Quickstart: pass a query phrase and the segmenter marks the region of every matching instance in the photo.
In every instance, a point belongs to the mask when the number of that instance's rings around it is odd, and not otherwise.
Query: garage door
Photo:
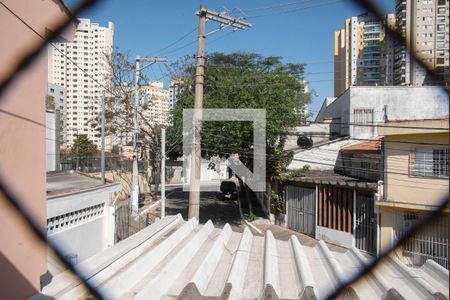
[[[286,191],[287,215],[288,220],[287,221],[289,228],[311,236],[315,236],[315,188],[311,188],[291,186],[287,186]]]

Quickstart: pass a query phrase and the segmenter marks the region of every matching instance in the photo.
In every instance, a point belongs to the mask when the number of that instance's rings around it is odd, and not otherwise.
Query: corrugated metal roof
[[[253,236],[247,227],[243,233],[233,232],[228,224],[221,229],[215,228],[210,220],[205,225],[199,225],[197,220],[193,219],[186,222],[179,215],[164,218],[129,238],[78,265],[93,285],[97,286],[108,299],[212,299],[216,298],[231,299],[323,299],[341,283],[363,267],[371,259],[355,249],[350,249],[345,253],[331,251],[322,240],[314,247],[303,246],[294,235],[287,241],[275,240],[271,232],[267,231],[265,236]],[[393,257],[385,260],[372,272],[347,289],[347,295],[353,299],[402,299],[394,297],[400,296],[406,299],[428,299],[436,297],[448,298],[448,271],[429,260],[422,268],[415,270],[407,267]],[[62,299],[86,298],[86,291],[77,278],[68,271],[55,277],[50,284],[43,289],[44,294]]]

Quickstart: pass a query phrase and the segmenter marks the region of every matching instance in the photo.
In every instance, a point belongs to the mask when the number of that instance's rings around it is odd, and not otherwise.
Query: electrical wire
[[[177,39],[173,42],[166,46],[151,53],[153,54],[149,55],[147,56],[155,55],[165,50],[166,50],[175,45],[184,39],[198,29],[198,25],[191,30]]]
[[[309,6],[291,9],[289,10],[279,11],[268,13],[257,15],[249,16],[245,18],[248,19],[254,19],[268,16],[277,15],[281,15],[295,13],[302,12],[306,10],[312,9],[320,7],[332,5],[340,2],[344,2],[347,0],[333,0],[327,2]]]

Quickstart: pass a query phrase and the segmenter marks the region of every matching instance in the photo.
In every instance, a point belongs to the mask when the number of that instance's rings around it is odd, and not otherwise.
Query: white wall
[[[49,235],[48,238],[51,242],[55,242],[59,246],[60,246],[66,255],[76,255],[76,260],[73,260],[74,263],[78,263],[103,250],[107,248],[107,241],[104,228],[106,216],[101,217],[80,225]]]
[[[55,112],[50,111],[46,111],[46,142],[45,140],[46,147],[46,172],[55,171],[56,169],[56,142],[57,138],[56,131],[56,121]]]
[[[78,263],[101,251],[114,244],[114,232],[115,228],[114,209],[111,205],[112,193],[120,190],[120,184],[111,184],[106,186],[98,187],[74,193],[52,196],[47,199],[47,230],[49,240],[56,242],[65,251],[67,255],[76,255]]]
[[[315,233],[315,238],[319,240],[321,240],[320,239],[333,244],[342,246],[348,248],[352,247],[353,243],[353,235],[350,233],[345,232],[332,229],[320,226],[316,226]]]
[[[345,123],[354,123],[354,115],[353,113],[355,109],[373,109],[374,113],[374,123],[379,124],[384,123],[385,107],[388,121],[399,120],[435,119],[448,117],[449,113],[449,102],[447,94],[439,87],[424,86],[422,87],[405,87],[389,86],[367,87],[354,86],[349,89],[327,107],[321,110],[316,119],[316,122],[323,122],[331,119],[330,131],[337,127],[341,135],[348,135],[355,138],[371,138],[378,135],[376,128],[365,126],[348,125]]]

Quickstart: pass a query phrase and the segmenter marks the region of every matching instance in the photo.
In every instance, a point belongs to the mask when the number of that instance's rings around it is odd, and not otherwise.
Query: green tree
[[[85,135],[79,135],[75,141],[73,146],[71,149],[71,153],[78,156],[78,157],[83,158],[95,156],[97,152],[97,146]]]
[[[292,158],[292,153],[283,151],[286,138],[284,132],[286,128],[297,125],[300,120],[305,120],[304,107],[310,100],[310,95],[304,92],[303,76],[304,66],[300,64],[283,63],[281,57],[263,57],[259,54],[238,52],[229,54],[217,53],[209,54],[206,59],[203,108],[241,108],[266,109],[266,165],[268,186],[267,197],[271,195],[270,184],[280,179],[285,168]],[[253,157],[253,129],[252,122],[203,122],[202,127],[202,157],[207,158],[215,155],[226,156],[233,154],[238,154],[241,161],[252,171]],[[182,140],[182,116],[184,108],[193,108],[194,98],[194,61],[189,59],[184,62],[184,79],[185,85],[180,94],[174,112],[174,125],[168,132],[168,144],[174,144]],[[181,144],[169,154],[172,158],[179,157],[182,149]]]

